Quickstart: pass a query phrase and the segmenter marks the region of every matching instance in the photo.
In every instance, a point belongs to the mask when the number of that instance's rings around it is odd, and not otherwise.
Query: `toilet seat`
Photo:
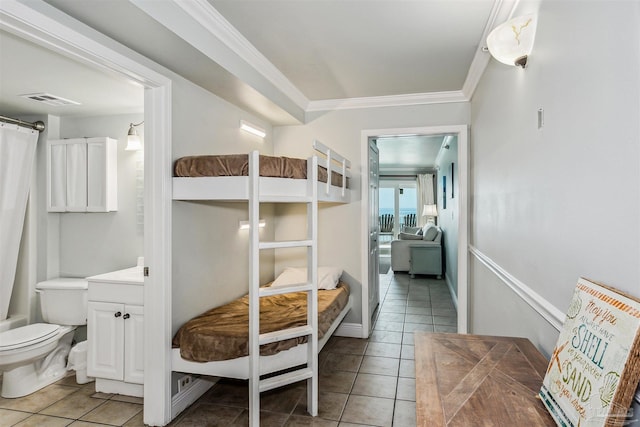
[[[0,333],[0,352],[7,351],[20,348],[25,347],[45,341],[57,334],[60,328],[60,325],[41,323],[36,323]]]

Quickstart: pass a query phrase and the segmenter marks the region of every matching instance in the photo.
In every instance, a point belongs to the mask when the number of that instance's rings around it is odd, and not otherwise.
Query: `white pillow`
[[[428,241],[432,241],[436,238],[438,234],[438,230],[436,226],[432,223],[427,223],[423,228],[423,234],[422,239]]]
[[[273,287],[288,286],[296,284],[306,283],[307,279],[307,268],[298,268],[288,267],[274,280],[271,286]],[[318,267],[318,289],[332,290],[336,288],[343,271],[341,268],[335,267]]]

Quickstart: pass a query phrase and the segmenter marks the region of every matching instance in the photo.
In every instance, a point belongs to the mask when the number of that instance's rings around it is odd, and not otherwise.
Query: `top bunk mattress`
[[[203,155],[182,157],[174,162],[174,177],[209,177],[232,176],[248,176],[249,168],[249,154],[233,154],[231,155]],[[307,160],[280,156],[273,156],[259,155],[259,175],[265,177],[307,179]],[[342,187],[342,175],[332,170],[331,179],[331,185]],[[327,183],[327,169],[319,165],[318,170],[318,181]],[[345,186],[349,188],[349,178]]]
[[[249,352],[248,332],[249,320],[249,303],[248,294],[241,298],[219,307],[214,308],[190,320],[181,327],[173,338],[172,344],[174,348],[180,347],[180,355],[184,359],[196,362],[205,362],[227,360],[247,356]],[[297,292],[260,298],[260,333],[307,325],[307,292]],[[318,338],[322,338],[349,301],[349,286],[341,281],[335,290],[318,290]],[[307,336],[261,345],[260,354],[264,356],[272,355],[308,341]]]

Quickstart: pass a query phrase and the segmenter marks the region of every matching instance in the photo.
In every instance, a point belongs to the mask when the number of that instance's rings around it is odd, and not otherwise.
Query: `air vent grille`
[[[79,105],[81,105],[81,103],[48,93],[35,93],[31,94],[23,94],[18,96],[26,98],[49,105],[54,106]]]

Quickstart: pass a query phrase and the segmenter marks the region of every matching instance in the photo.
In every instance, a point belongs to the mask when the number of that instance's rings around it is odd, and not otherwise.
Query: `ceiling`
[[[61,11],[204,88],[275,125],[286,125],[309,121],[314,112],[337,109],[468,101],[490,56],[482,51],[487,32],[509,16],[516,0],[248,0],[105,0],[101,1],[45,0],[39,7],[53,15]],[[78,63],[5,33],[0,33],[0,112],[45,112],[59,115],[125,113],[142,110],[143,90],[119,76]],[[425,137],[412,142],[398,141],[383,148],[383,161],[392,166],[405,154],[403,162],[426,156],[425,151],[410,157],[418,149],[434,151],[442,142]],[[41,91],[80,101],[83,107],[56,107],[55,112],[30,100],[18,99],[16,94]]]
[[[144,92],[142,87],[115,75],[75,61],[11,34],[0,30],[0,114],[19,118],[23,116],[49,114],[60,116],[84,116],[126,114],[143,112],[144,103]],[[53,106],[20,96],[20,94],[46,93],[79,103],[80,104]]]
[[[443,149],[443,144],[448,135],[408,135],[402,136],[382,137],[376,138],[376,143],[379,150],[379,170],[381,176],[388,175],[394,176],[413,175],[421,173],[428,173],[436,171],[436,160],[440,151]]]
[[[293,83],[310,101],[452,91],[461,90],[491,13],[494,0],[376,0],[370,1],[208,0],[210,4]]]

